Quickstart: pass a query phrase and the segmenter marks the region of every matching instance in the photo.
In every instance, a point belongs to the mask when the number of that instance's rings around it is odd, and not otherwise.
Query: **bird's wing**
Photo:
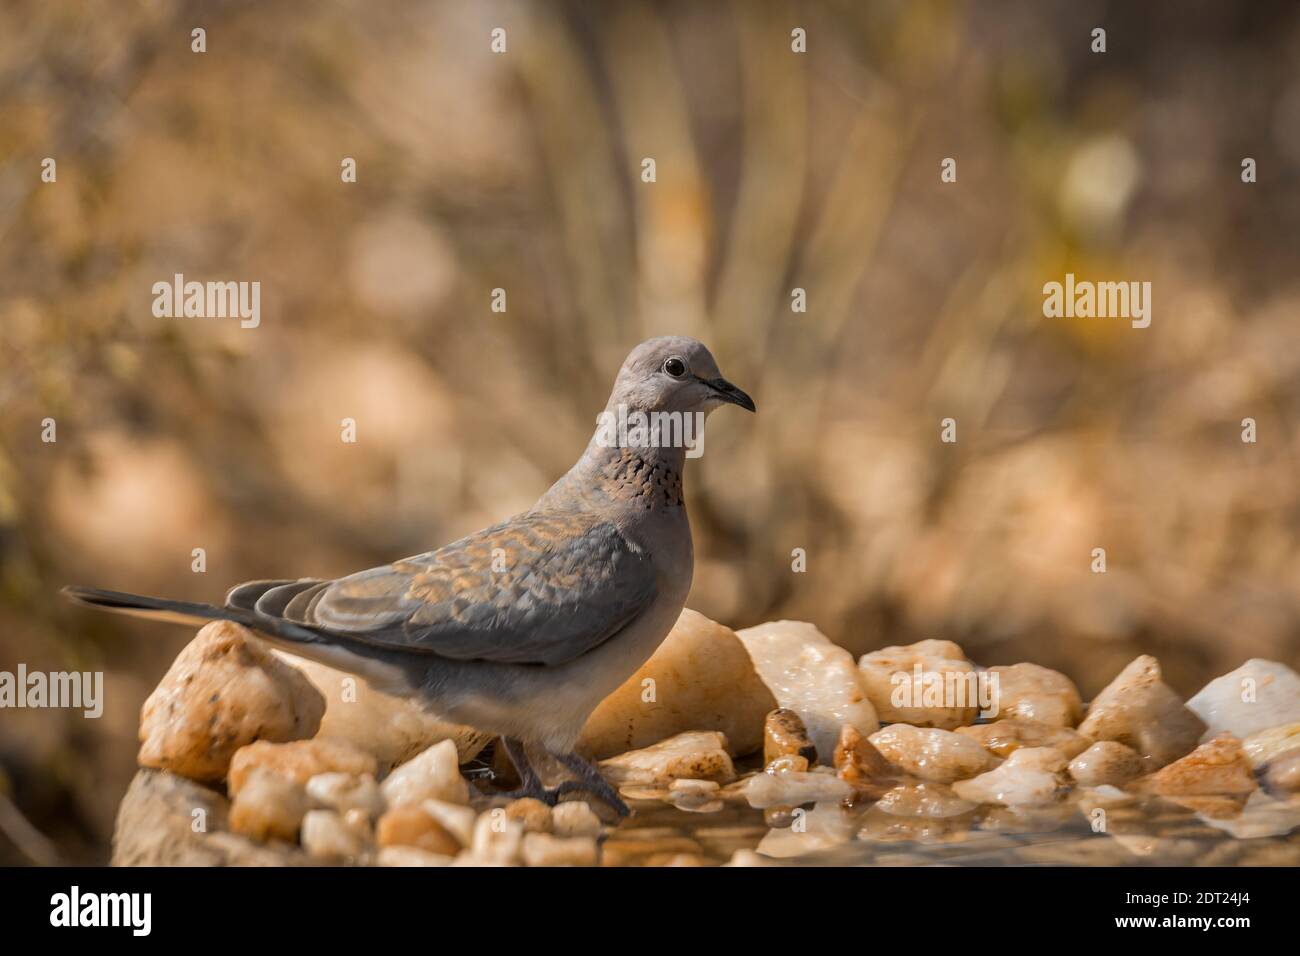
[[[452,659],[558,665],[584,654],[617,633],[648,606],[655,595],[655,576],[648,556],[610,524],[584,515],[529,513],[469,536],[444,548],[332,581],[300,581],[269,588],[256,602],[256,610],[312,628],[398,651],[434,654]]]

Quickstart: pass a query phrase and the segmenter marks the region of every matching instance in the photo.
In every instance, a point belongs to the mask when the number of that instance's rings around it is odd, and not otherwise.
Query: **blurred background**
[[[983,665],[1030,660],[1068,672],[1088,698],[1139,652],[1155,653],[1182,694],[1254,655],[1297,664],[1300,616],[1296,419],[1300,401],[1300,18],[1295,3],[657,2],[633,3],[31,2],[0,5],[0,670],[104,670],[106,709],[98,721],[70,711],[0,711],[0,862],[105,862],[115,808],[133,772],[139,707],[192,631],[70,609],[56,591],[71,582],[213,602],[243,578],[335,575],[432,548],[527,507],[580,453],[625,351],[650,334],[685,333],[704,339],[729,377],[756,396],[760,415],[718,414],[686,483],[698,558],[691,606],[736,628],[780,617],[811,620],[854,653],[933,636],[956,640]],[[1152,281],[1153,322],[1043,318],[1042,286],[1070,271],[1085,279]],[[151,286],[180,272],[188,279],[262,282],[262,323],[153,317]],[[957,420],[958,442],[940,443],[940,420]],[[1256,159],[1259,183],[1242,184],[1242,158]],[[489,51],[492,28],[506,29],[507,54]],[[42,158],[57,159],[57,183],[40,182]],[[357,420],[357,444],[340,441],[341,419]],[[1242,418],[1258,422],[1258,443],[1241,442]],[[207,53],[190,52],[193,28],[207,30]],[[807,54],[791,53],[793,28],[807,31]],[[340,182],[343,158],[356,159],[357,182]],[[1106,548],[1108,573],[1090,572],[1096,547]],[[939,180],[946,157],[957,159],[957,183]],[[655,158],[657,182],[641,182],[642,158]],[[807,572],[791,572],[793,548],[807,550]],[[507,312],[491,311],[492,289],[507,290]],[[43,419],[56,419],[57,443],[41,442]],[[1107,52],[1089,50],[1097,26],[1107,29]],[[806,289],[807,312],[791,311],[793,288]],[[206,549],[206,573],[191,571],[193,548]]]

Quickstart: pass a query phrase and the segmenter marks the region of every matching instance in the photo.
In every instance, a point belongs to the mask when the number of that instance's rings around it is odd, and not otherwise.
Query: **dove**
[[[704,344],[688,337],[672,336],[648,339],[630,351],[617,376],[595,433],[577,462],[528,511],[437,549],[333,580],[295,579],[252,581],[231,588],[222,607],[77,586],[63,588],[68,598],[97,608],[173,620],[223,619],[238,622],[291,653],[358,675],[380,690],[414,699],[438,718],[499,736],[523,786],[507,796],[531,796],[553,805],[567,792],[589,792],[625,816],[629,810],[597,768],[574,750],[582,728],[595,707],[639,668],[665,639],[685,605],[693,574],[693,548],[682,483],[687,448],[681,438],[686,415],[698,421],[727,403],[754,412],[754,400],[723,377]],[[551,789],[544,787],[528,756],[539,747],[574,775]],[[639,427],[607,428],[612,416]]]

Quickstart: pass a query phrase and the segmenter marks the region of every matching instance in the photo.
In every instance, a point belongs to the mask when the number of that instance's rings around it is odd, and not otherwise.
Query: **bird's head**
[[[750,396],[723,378],[713,357],[707,348],[697,340],[683,336],[666,336],[647,340],[634,348],[628,356],[619,372],[607,407],[612,410],[621,405],[645,412],[707,413],[724,404],[732,404],[753,412],[757,410]]]

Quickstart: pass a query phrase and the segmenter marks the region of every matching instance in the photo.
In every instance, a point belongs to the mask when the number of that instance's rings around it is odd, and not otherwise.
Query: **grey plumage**
[[[418,696],[438,716],[568,756],[593,708],[644,662],[668,633],[684,605],[692,574],[692,542],[680,485],[686,449],[665,444],[606,443],[598,430],[579,461],[527,512],[433,551],[334,580],[249,581],[230,590],[222,607],[83,588],[64,589],[82,603],[130,613],[235,620],[300,654],[362,675],[386,691]],[[749,397],[722,378],[708,349],[688,337],[650,339],[633,350],[621,368],[605,411],[707,413],[725,402],[754,410]]]

